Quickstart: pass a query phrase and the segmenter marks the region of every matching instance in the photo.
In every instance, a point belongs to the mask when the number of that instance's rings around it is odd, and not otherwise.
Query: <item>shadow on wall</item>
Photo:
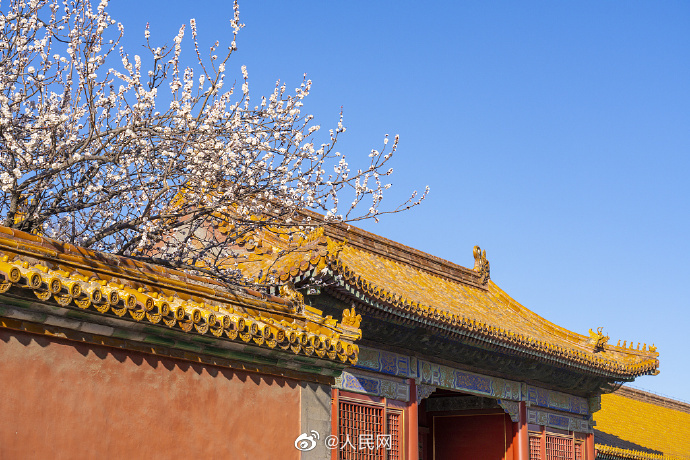
[[[175,371],[175,367],[184,373],[193,372],[200,376],[205,373],[215,378],[223,378],[229,380],[238,379],[242,382],[250,381],[257,385],[262,383],[282,387],[286,386],[295,389],[299,382],[289,379],[239,370],[235,370],[211,364],[201,363],[193,363],[183,359],[165,356],[158,356],[138,351],[113,348],[107,346],[88,343],[80,343],[70,340],[57,337],[48,337],[25,332],[7,329],[0,329],[0,342],[9,343],[14,340],[26,347],[35,344],[43,348],[56,344],[70,347],[86,358],[91,354],[102,360],[106,360],[110,356],[120,363],[124,363],[128,360],[140,367],[146,367],[157,370],[161,366],[169,371]]]
[[[624,440],[614,435],[610,434],[594,429],[594,435],[595,443],[620,448],[622,449],[635,450],[650,454],[663,455],[663,452],[656,450],[650,449],[636,443]]]

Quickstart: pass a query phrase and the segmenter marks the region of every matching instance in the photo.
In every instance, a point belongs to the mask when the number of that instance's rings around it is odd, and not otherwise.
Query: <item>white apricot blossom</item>
[[[238,239],[264,225],[289,232],[304,232],[320,226],[372,218],[418,205],[426,191],[389,210],[380,207],[391,171],[388,164],[399,143],[397,135],[390,145],[386,136],[381,150],[372,150],[364,168],[352,169],[345,157],[334,149],[339,135],[345,131],[341,116],[336,128],[319,143],[320,128],[302,108],[312,84],[306,77],[292,95],[280,81],[270,95],[250,104],[249,71],[242,65],[240,90],[225,84],[225,71],[241,27],[237,2],[230,23],[233,37],[225,48],[216,41],[205,58],[197,42],[197,24],[191,19],[189,27],[197,58],[195,67],[181,68],[181,44],[187,29],[183,24],[170,46],[153,46],[147,26],[144,32],[146,56],[131,55],[119,46],[125,28],[110,17],[105,0],[94,9],[89,0],[13,0],[0,3],[0,217],[3,225],[105,252],[148,259],[175,267],[206,272],[232,282],[240,280],[230,264],[218,262],[232,260]],[[338,197],[346,197],[350,205],[342,208]],[[317,218],[307,212],[314,210],[324,215]]]

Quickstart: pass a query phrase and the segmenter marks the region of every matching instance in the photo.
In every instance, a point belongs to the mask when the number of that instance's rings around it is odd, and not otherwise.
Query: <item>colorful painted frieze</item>
[[[554,391],[527,385],[527,401],[533,405],[583,415],[589,415],[588,399]]]
[[[355,368],[406,378],[415,378],[419,384],[460,391],[484,396],[517,401],[524,400],[526,396],[519,382],[477,374],[422,360],[418,360],[414,357],[366,347],[359,346],[359,358]]]
[[[517,417],[517,401],[527,401],[532,423],[576,431],[590,431],[589,418],[591,401],[581,397],[528,385],[515,381],[482,375],[423,360],[419,360],[414,357],[366,347],[360,347],[359,358],[355,368],[402,378],[414,378],[417,383],[417,398],[418,402],[427,397],[438,388],[453,390],[495,399],[512,417]],[[342,389],[409,401],[409,386],[382,378],[345,372],[338,380],[337,386]]]
[[[528,423],[550,427],[565,430],[580,432],[593,432],[588,417],[579,416],[539,409],[527,408],[527,419]]]
[[[434,385],[438,387],[484,396],[503,399],[521,401],[521,386],[519,382],[481,375],[425,361],[419,360],[420,374],[419,381],[424,384]]]
[[[409,385],[403,381],[399,381],[348,371],[344,371],[340,376],[335,379],[335,387],[339,389],[376,396],[386,397],[387,398],[405,402],[409,402],[410,396]]]
[[[358,361],[355,367],[359,368],[405,378],[417,378],[417,358],[390,352],[363,347],[360,347],[360,352]]]

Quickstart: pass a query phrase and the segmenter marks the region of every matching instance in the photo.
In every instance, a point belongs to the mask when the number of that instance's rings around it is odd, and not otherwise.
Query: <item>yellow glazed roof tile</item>
[[[334,227],[289,245],[266,232],[254,236],[251,245],[246,251],[246,263],[240,263],[239,268],[250,277],[272,273],[279,283],[298,281],[307,277],[323,278],[326,270],[335,279],[369,299],[439,323],[488,337],[511,346],[544,354],[576,364],[624,376],[633,376],[657,373],[658,355],[655,348],[644,346],[637,348],[608,344],[608,337],[591,331],[589,336],[575,333],[552,323],[516,302],[489,279],[489,265],[485,253],[475,247],[475,269],[468,269],[355,228]],[[276,246],[288,254],[276,262],[275,257],[266,251],[255,251],[256,247]]]
[[[206,335],[222,340],[241,341],[249,344],[353,364],[357,362],[358,348],[353,342],[361,335],[358,322],[346,318],[340,322],[302,304],[298,293],[284,290],[284,298],[264,295],[251,289],[232,290],[214,280],[106,254],[99,253],[0,226],[0,294],[31,298],[69,308],[180,330],[186,333]]]
[[[656,367],[656,354],[609,345],[594,352],[590,337],[575,333],[552,323],[524,307],[511,298],[490,280],[482,287],[441,277],[427,272],[423,269],[351,246],[344,246],[337,257],[337,265],[348,280],[377,299],[394,298],[393,304],[398,304],[404,308],[410,305],[422,310],[422,315],[428,312],[433,317],[450,314],[451,320],[468,322],[475,327],[501,337],[511,333],[520,335],[523,341],[535,341],[537,347],[555,348],[556,353],[577,360],[579,353],[590,362],[603,361],[614,367],[618,365],[627,366],[628,372],[635,373],[633,366],[641,365],[649,369]]]
[[[615,393],[601,395],[601,410],[593,414],[596,424],[595,439],[599,451],[624,458],[639,458],[690,459],[690,405],[671,400],[638,390],[623,387]]]

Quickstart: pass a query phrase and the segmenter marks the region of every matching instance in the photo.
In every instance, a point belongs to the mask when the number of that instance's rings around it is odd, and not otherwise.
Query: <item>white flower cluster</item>
[[[0,6],[0,215],[3,225],[36,232],[78,245],[119,254],[148,256],[172,266],[210,271],[231,278],[238,275],[230,269],[220,273],[220,262],[236,258],[233,242],[259,226],[302,230],[334,222],[355,221],[409,208],[422,200],[415,194],[399,207],[384,212],[379,206],[388,185],[383,179],[393,171],[387,165],[397,147],[398,137],[389,145],[387,135],[380,151],[372,150],[365,168],[352,170],[344,156],[334,150],[339,134],[345,131],[341,115],[337,128],[319,145],[316,140],[320,129],[302,110],[304,100],[312,85],[306,77],[292,95],[280,81],[270,96],[251,106],[248,70],[242,65],[241,93],[224,86],[226,64],[236,48],[236,37],[242,27],[236,2],[231,22],[232,42],[223,53],[216,42],[206,59],[198,46],[196,21],[189,21],[198,66],[181,69],[180,58],[185,29],[182,25],[170,48],[152,46],[147,24],[145,34],[147,56],[131,56],[118,46],[125,28],[110,17],[104,0],[93,10],[90,0],[12,0]],[[304,210],[321,211],[326,217],[322,223],[305,217]],[[350,206],[341,209],[338,196],[346,193]]]

